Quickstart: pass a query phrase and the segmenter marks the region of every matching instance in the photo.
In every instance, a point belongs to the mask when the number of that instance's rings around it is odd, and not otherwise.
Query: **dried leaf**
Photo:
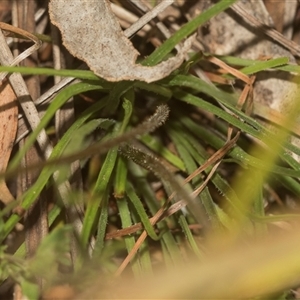
[[[18,118],[18,109],[15,95],[9,83],[4,83],[0,88],[0,128],[1,126],[0,135],[0,172],[4,172],[7,167],[16,135]],[[0,179],[0,201],[6,204],[14,200],[14,199],[7,187],[4,179]]]
[[[167,76],[174,70],[179,67],[192,44],[193,38],[187,39],[179,53],[174,57],[155,66],[151,67],[143,66],[135,63],[139,53],[124,34],[115,16],[112,11],[108,0],[92,1],[87,0],[77,1],[51,0],[49,4],[49,12],[52,23],[60,29],[65,47],[76,57],[86,62],[92,71],[97,75],[104,78],[109,81],[134,80],[139,80],[149,82],[157,81]]]

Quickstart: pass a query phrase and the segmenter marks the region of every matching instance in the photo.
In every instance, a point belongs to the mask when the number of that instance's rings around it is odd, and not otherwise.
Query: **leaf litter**
[[[123,32],[118,21],[110,7],[109,1],[87,1],[89,0],[69,2],[62,0],[51,0],[49,4],[49,12],[52,23],[60,29],[65,47],[69,50],[71,54],[87,63],[91,70],[97,75],[109,81],[136,80],[144,81],[150,83],[164,78],[181,65],[194,40],[194,36],[192,36],[185,41],[182,47],[175,56],[154,66],[143,66],[136,63],[139,52],[135,49],[130,41]]]

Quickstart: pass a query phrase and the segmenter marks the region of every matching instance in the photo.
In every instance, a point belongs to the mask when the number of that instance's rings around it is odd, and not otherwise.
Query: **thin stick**
[[[17,73],[10,74],[9,80],[15,93],[19,100],[20,104],[29,123],[32,129],[36,128],[40,122],[40,117],[39,119],[38,113],[29,93],[26,85],[21,74]],[[1,30],[0,35],[0,63],[3,65],[11,65],[14,59],[9,48],[6,43],[5,38]],[[52,149],[46,133],[44,130],[38,135],[37,141],[41,149],[45,150],[45,155],[49,157],[51,153]]]
[[[1,22],[0,23],[0,29],[23,36],[34,42],[34,45],[33,45],[27,49],[15,58],[13,58],[10,64],[10,66],[15,66],[40,48],[41,44],[41,41],[34,35],[25,30],[21,29],[5,23]],[[2,72],[0,76],[0,81],[1,81],[6,77],[7,73]]]
[[[243,18],[245,22],[254,27],[260,30],[277,42],[281,44],[283,46],[291,51],[293,55],[300,57],[300,45],[290,40],[285,37],[280,33],[274,29],[266,25],[256,18],[248,13],[242,6],[236,3],[231,6],[231,7],[237,14]]]
[[[174,3],[174,0],[164,0],[156,6],[151,10],[141,17],[138,21],[133,24],[127,29],[123,33],[127,36],[131,36],[139,30],[150,21],[169,6]]]

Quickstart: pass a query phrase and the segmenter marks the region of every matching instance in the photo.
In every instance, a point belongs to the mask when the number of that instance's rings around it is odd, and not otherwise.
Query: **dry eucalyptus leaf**
[[[147,67],[135,63],[139,53],[133,46],[129,39],[125,36],[120,26],[118,21],[112,11],[108,0],[93,1],[87,0],[75,1],[55,0],[51,0],[49,4],[49,12],[52,23],[60,29],[65,47],[76,57],[86,62],[92,71],[97,75],[109,81],[136,80],[151,82],[159,80],[167,76],[173,71],[180,66],[184,59],[187,52],[190,48],[193,41],[193,37],[186,40],[183,46],[176,56],[153,67]]]
[[[6,82],[1,85],[0,90],[0,97],[1,101],[0,112],[0,125],[1,129],[0,134],[0,154],[1,152],[0,161],[0,173],[6,170],[9,160],[14,143],[17,130],[18,118],[18,108],[15,94],[9,83]],[[2,178],[0,181],[0,201],[7,204],[14,200],[14,199],[7,187],[4,179]]]

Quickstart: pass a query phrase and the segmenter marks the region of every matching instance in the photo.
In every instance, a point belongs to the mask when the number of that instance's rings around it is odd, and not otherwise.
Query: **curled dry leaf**
[[[186,40],[183,46],[176,56],[153,67],[147,67],[135,63],[139,53],[124,34],[115,16],[112,11],[108,0],[95,1],[85,0],[77,1],[51,0],[49,4],[49,12],[52,23],[60,29],[65,47],[76,57],[86,62],[92,71],[97,75],[109,81],[136,80],[151,82],[159,80],[167,76],[182,63],[187,52],[190,48],[194,37],[192,37]]]

